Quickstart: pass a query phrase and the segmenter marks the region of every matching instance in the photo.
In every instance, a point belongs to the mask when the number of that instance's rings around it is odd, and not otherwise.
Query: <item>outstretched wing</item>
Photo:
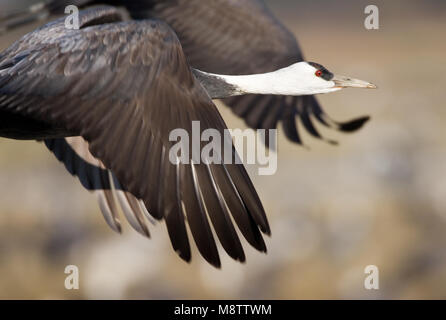
[[[180,127],[190,134],[193,121],[199,121],[201,132],[211,127],[222,134],[226,127],[214,104],[191,72],[176,35],[167,24],[154,20],[109,23],[117,14],[116,8],[101,7],[80,12],[81,30],[66,30],[62,19],[51,23],[26,36],[0,56],[0,109],[64,127],[70,132],[83,137],[88,142],[91,154],[116,175],[124,191],[130,192],[136,199],[141,199],[152,216],[165,220],[173,247],[183,259],[190,261],[190,248],[185,222],[186,217],[193,237],[202,256],[214,266],[220,266],[220,260],[208,219],[208,215],[222,245],[232,258],[242,261],[246,258],[231,220],[230,214],[248,242],[260,251],[267,251],[260,230],[269,235],[270,230],[261,202],[243,166],[238,164],[215,164],[205,161],[186,164],[169,161],[169,150],[173,143],[169,139],[169,132]]]

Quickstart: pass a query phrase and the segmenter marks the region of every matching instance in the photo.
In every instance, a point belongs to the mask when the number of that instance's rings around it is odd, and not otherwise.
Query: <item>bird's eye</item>
[[[321,77],[322,75],[322,71],[321,70],[317,70],[315,73],[315,74],[317,77]]]

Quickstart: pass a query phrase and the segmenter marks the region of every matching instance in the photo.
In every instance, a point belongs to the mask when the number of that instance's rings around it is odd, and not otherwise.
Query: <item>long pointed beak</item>
[[[369,82],[344,76],[336,75],[331,79],[335,84],[335,87],[344,88],[350,87],[355,88],[377,89],[377,86]]]

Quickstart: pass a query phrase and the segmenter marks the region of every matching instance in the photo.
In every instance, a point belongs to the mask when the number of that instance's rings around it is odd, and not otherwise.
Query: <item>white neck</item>
[[[310,66],[305,62],[301,62],[279,70],[272,72],[260,74],[232,76],[234,75],[224,75],[204,73],[204,74],[223,81],[234,88],[232,95],[251,94],[263,94],[286,95],[309,95],[332,92],[340,90],[340,88],[335,88],[333,82],[321,79],[314,76],[314,68]]]

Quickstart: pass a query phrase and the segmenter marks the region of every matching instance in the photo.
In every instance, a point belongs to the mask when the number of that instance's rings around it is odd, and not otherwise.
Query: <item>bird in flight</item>
[[[243,164],[205,161],[185,163],[169,161],[169,150],[173,143],[169,138],[169,132],[180,127],[191,133],[193,121],[200,121],[200,130],[215,129],[221,133],[227,128],[212,99],[221,99],[253,129],[275,129],[281,121],[287,137],[294,142],[302,144],[296,125],[296,118],[300,118],[302,125],[312,136],[334,143],[320,135],[312,123],[312,117],[328,127],[347,132],[358,130],[369,118],[365,117],[343,123],[335,122],[324,113],[315,98],[315,94],[334,92],[348,87],[375,88],[371,83],[331,73],[320,64],[304,61],[296,39],[272,14],[260,0],[233,0],[104,1],[114,5],[124,5],[130,14],[132,21],[118,7],[105,5],[88,8],[79,12],[79,29],[68,29],[62,17],[24,36],[0,54],[0,136],[5,138],[41,140],[70,173],[78,177],[84,187],[97,193],[101,210],[109,226],[116,231],[122,231],[116,199],[131,226],[143,235],[150,237],[147,220],[164,218],[173,248],[185,262],[191,260],[191,252],[186,223],[201,255],[216,268],[221,265],[214,234],[230,257],[245,262],[245,254],[234,224],[250,245],[262,252],[267,252],[262,234],[270,235],[271,231],[261,202]],[[41,7],[57,13],[64,1],[51,1]],[[230,157],[237,157],[233,145]],[[95,3],[85,0],[77,5]]]

